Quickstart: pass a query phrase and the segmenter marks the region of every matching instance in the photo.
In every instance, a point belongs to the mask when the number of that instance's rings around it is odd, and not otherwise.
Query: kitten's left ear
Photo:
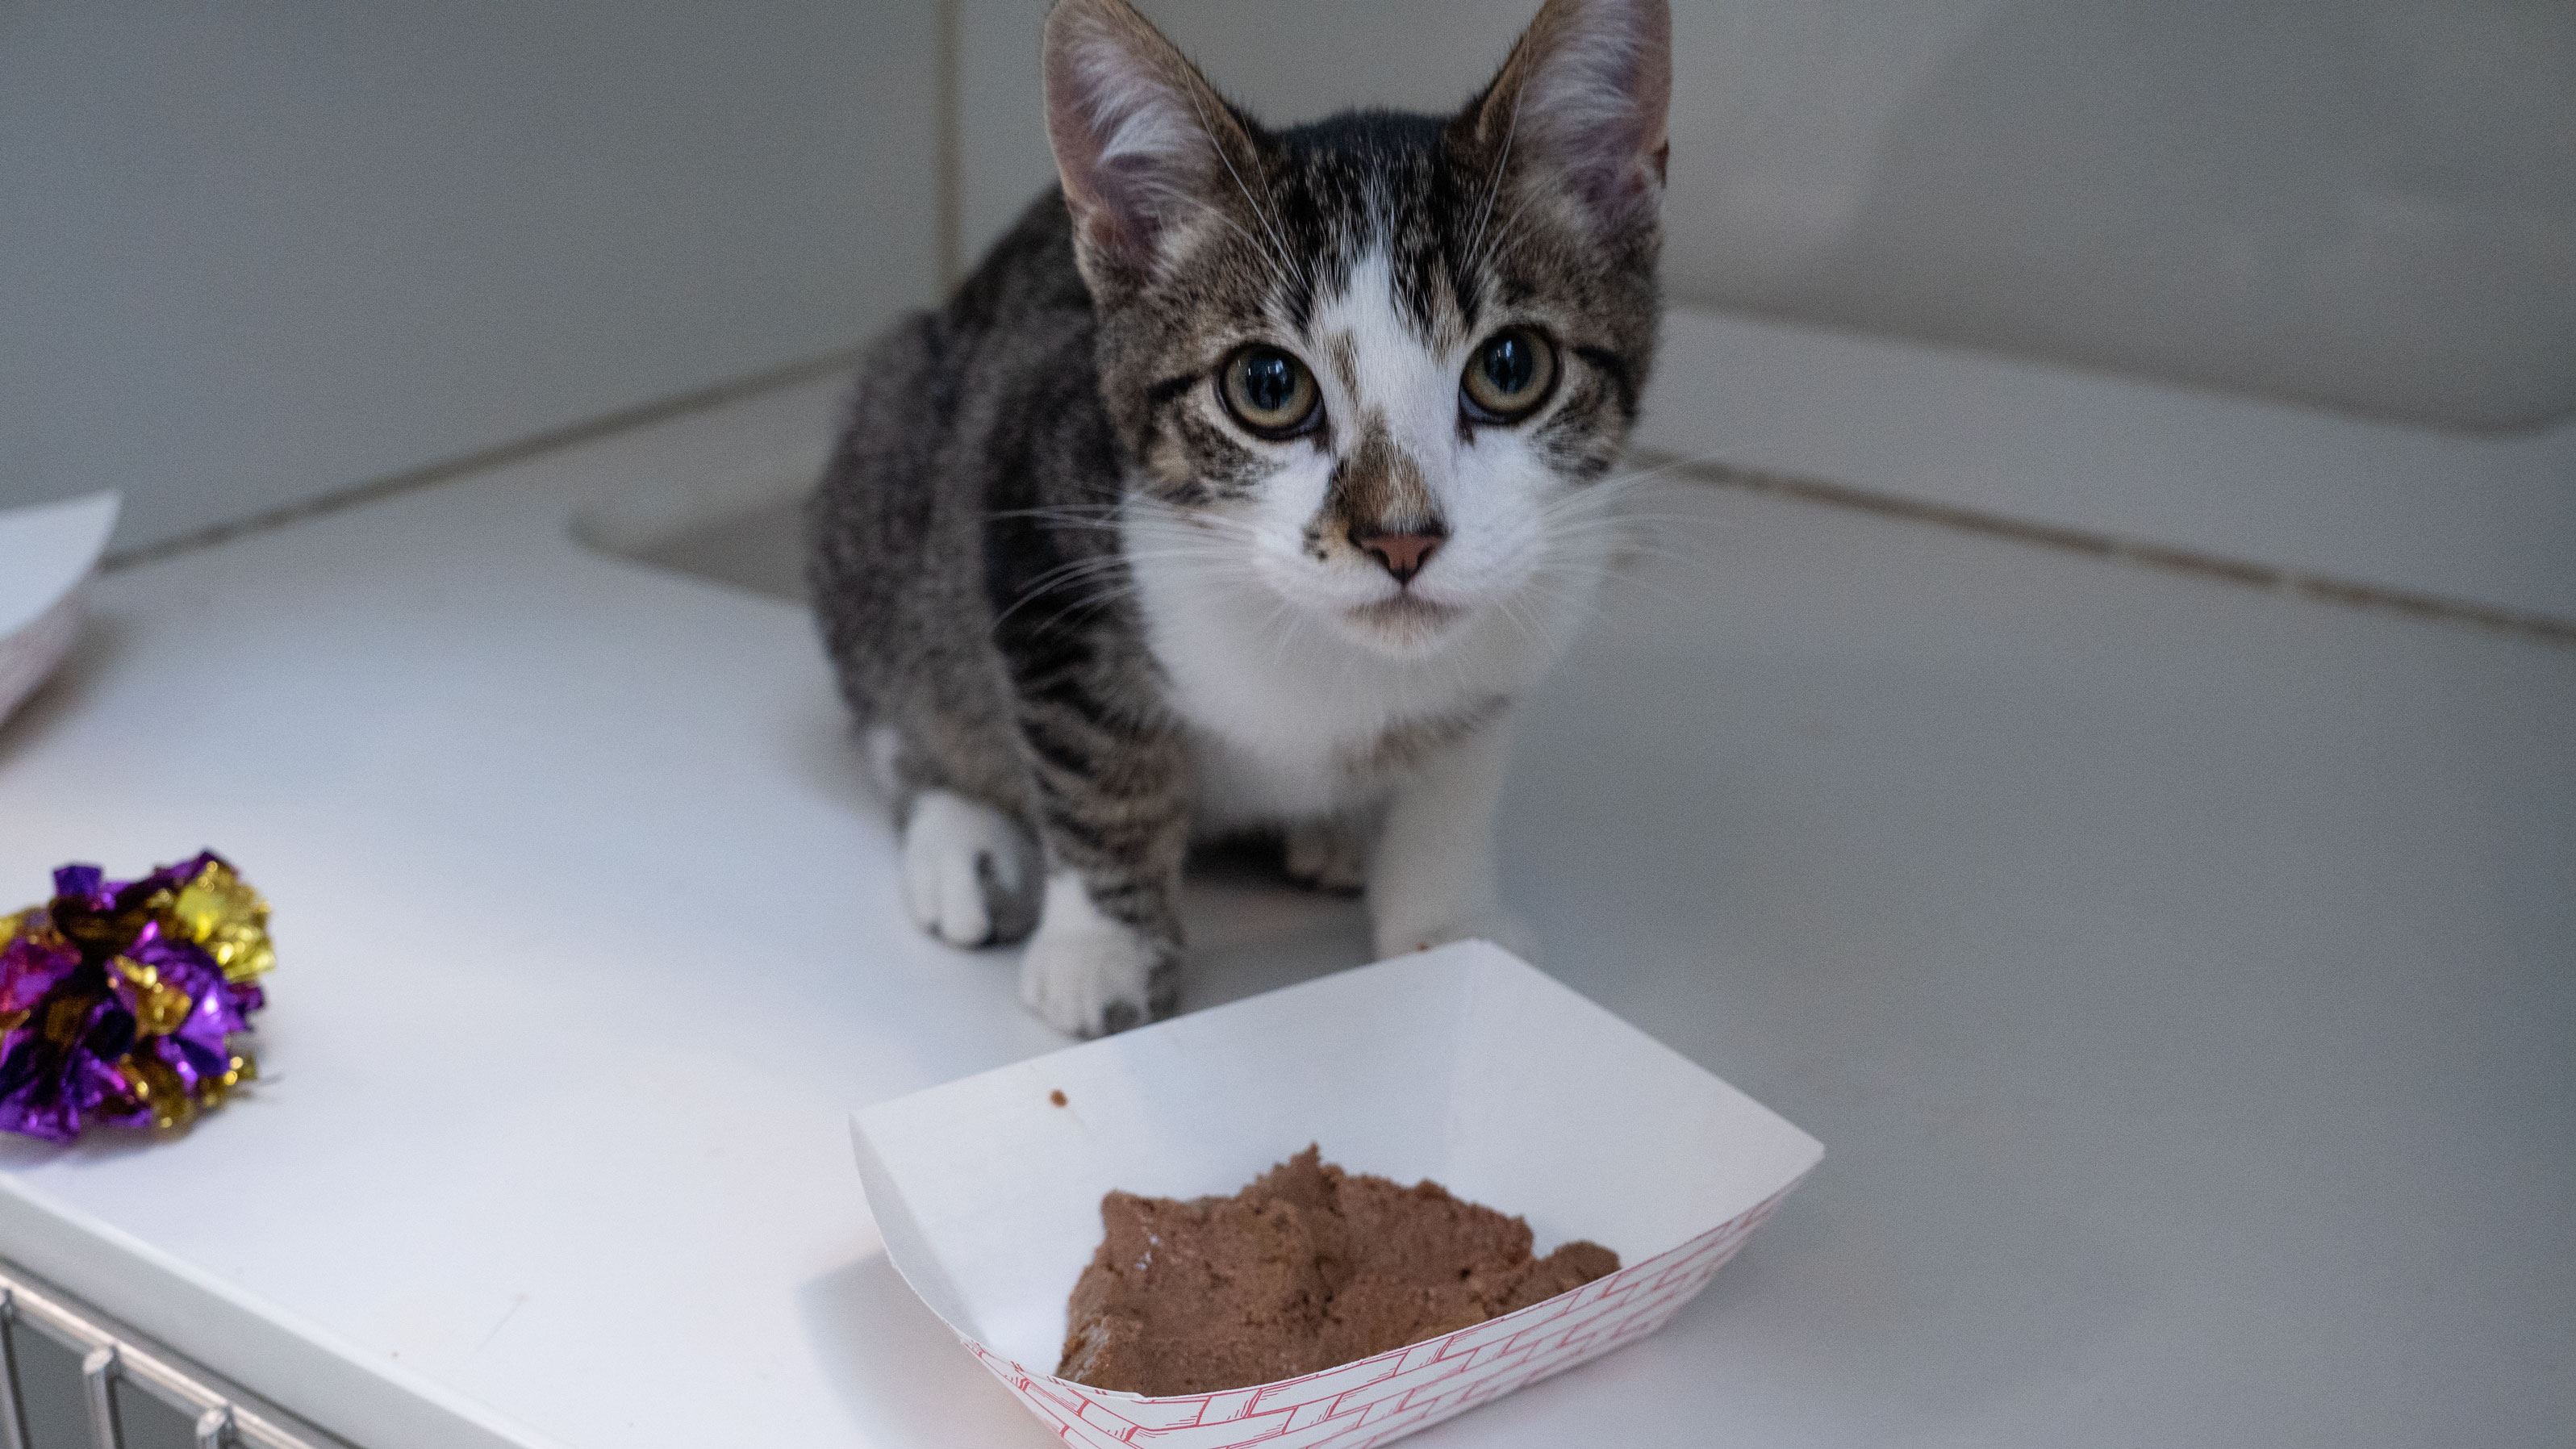
[[[1473,153],[1509,165],[1515,176],[1538,176],[1568,184],[1598,220],[1613,227],[1652,222],[1663,189],[1668,152],[1667,117],[1671,84],[1670,19],[1667,0],[1546,0],[1490,86],[1452,124],[1452,134]]]

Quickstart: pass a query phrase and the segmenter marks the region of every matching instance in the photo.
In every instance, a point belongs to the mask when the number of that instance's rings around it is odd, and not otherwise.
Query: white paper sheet
[[[50,674],[70,643],[76,628],[80,587],[91,574],[115,522],[120,502],[117,493],[103,493],[59,502],[0,511],[0,721]]]

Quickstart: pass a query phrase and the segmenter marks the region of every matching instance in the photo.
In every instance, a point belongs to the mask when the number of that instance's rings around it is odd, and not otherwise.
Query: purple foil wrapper
[[[17,915],[0,955],[0,1129],[66,1143],[88,1126],[175,1126],[215,1103],[252,1070],[228,1039],[245,1030],[264,997],[250,977],[267,966],[266,907],[218,855],[205,853],[131,881],[109,881],[95,865],[68,865],[56,871],[53,900]]]

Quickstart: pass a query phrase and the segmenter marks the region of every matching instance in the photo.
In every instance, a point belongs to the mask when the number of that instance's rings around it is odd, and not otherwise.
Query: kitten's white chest
[[[1426,659],[1396,659],[1337,636],[1321,623],[1294,615],[1247,581],[1146,555],[1133,563],[1149,643],[1170,684],[1169,704],[1189,726],[1194,770],[1194,816],[1202,832],[1331,816],[1373,806],[1426,755],[1498,714],[1546,663],[1480,623],[1469,623],[1454,646]]]

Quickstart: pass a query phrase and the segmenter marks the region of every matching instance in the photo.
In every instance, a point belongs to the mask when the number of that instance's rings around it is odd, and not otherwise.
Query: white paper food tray
[[[1200,1448],[1380,1445],[1662,1327],[1822,1157],[1821,1145],[1756,1102],[1498,947],[1471,941],[1390,961],[1037,1058],[860,1111],[853,1120],[861,1178],[892,1262],[920,1297],[1019,1398],[1070,1443]],[[1102,1237],[1099,1201],[1111,1189],[1176,1198],[1231,1193],[1311,1141],[1342,1167],[1408,1182],[1431,1177],[1461,1196],[1528,1219],[1542,1254],[1568,1238],[1590,1238],[1618,1251],[1626,1268],[1573,1292],[1447,1336],[1294,1380],[1212,1394],[1145,1398],[1055,1378],[1069,1293]]]
[[[119,507],[119,495],[105,493],[59,502],[0,511],[0,721],[5,721],[19,702],[45,680],[68,648],[76,631],[81,593],[114,526]]]

